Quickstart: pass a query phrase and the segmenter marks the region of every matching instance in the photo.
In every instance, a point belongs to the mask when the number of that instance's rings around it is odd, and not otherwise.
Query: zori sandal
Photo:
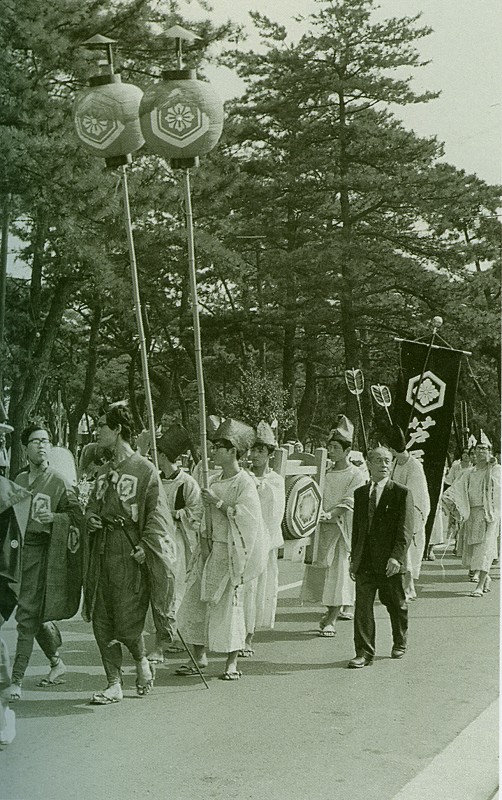
[[[318,631],[318,635],[321,637],[327,638],[331,638],[335,636],[336,635],[336,631],[333,625],[329,624],[323,628]]]
[[[146,658],[139,661],[136,666],[137,674],[135,685],[136,685],[136,692],[138,696],[144,696],[150,693],[153,688],[155,673],[155,667],[154,662],[148,662]]]
[[[242,671],[230,671],[232,672],[225,671],[220,677],[221,680],[228,681],[234,681],[239,680],[242,675]]]
[[[120,702],[123,698],[122,690],[120,684],[112,684],[103,691],[94,693],[91,698],[90,704],[95,705],[107,705]]]
[[[193,665],[189,664],[185,664],[176,669],[174,674],[180,676],[190,677],[200,675],[196,669]],[[203,666],[198,666],[201,672],[206,668]]]

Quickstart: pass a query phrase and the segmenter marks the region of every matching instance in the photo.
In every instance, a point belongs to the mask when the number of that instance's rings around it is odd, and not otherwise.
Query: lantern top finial
[[[82,43],[82,45],[91,49],[105,49],[108,62],[108,68],[111,74],[113,74],[113,51],[112,47],[117,41],[100,34],[97,34]]]
[[[169,38],[182,39],[180,40],[191,42],[199,38],[192,32],[178,25],[174,25],[167,30],[165,35]]]
[[[81,45],[91,48],[98,48],[105,47],[108,45],[115,44],[116,40],[106,37],[100,34],[97,34],[92,37],[84,41]]]

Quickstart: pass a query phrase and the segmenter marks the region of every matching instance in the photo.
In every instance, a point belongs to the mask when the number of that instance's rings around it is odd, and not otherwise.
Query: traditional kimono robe
[[[284,543],[281,526],[285,508],[285,487],[284,478],[269,468],[262,477],[258,478],[258,491],[265,530],[268,535],[268,543],[269,549],[267,562],[264,572],[259,576],[257,584],[256,628],[274,628],[279,584],[278,579],[278,550]]]
[[[174,527],[157,470],[149,461],[138,453],[134,453],[113,469],[111,464],[101,466],[85,515],[96,514],[103,520],[104,528],[90,533],[90,552],[85,591],[85,614],[92,620],[95,634],[109,679],[114,677],[119,658],[118,652],[113,654],[112,666],[108,663],[113,643],[123,641],[137,660],[145,655],[142,634],[150,596],[155,620],[156,613],[161,620],[167,615],[173,595],[176,551],[174,537]],[[130,555],[137,544],[145,549],[146,564],[140,565]],[[166,617],[164,625],[170,624]]]
[[[18,637],[12,675],[12,681],[20,685],[31,656],[35,637],[48,659],[54,658],[61,640],[59,630],[52,620],[68,619],[76,614],[80,604],[82,584],[83,518],[75,489],[66,482],[65,478],[47,466],[44,470],[39,472],[30,485],[28,471],[19,472],[15,482],[31,493],[32,498],[22,552],[22,566],[18,605],[16,616]],[[51,524],[40,522],[39,515],[43,509],[55,514]]]
[[[452,485],[466,470],[471,468],[472,465],[469,464],[465,467],[461,461],[462,460],[455,460],[452,464],[445,478],[445,482],[449,485]]]
[[[464,542],[462,562],[468,569],[476,571],[480,570],[488,572],[494,559],[497,555],[497,538],[500,533],[500,507],[501,467],[496,464],[482,469],[473,467],[465,471],[443,495],[443,503],[450,512],[454,509],[455,516],[464,524]]]
[[[21,573],[21,555],[25,532],[30,510],[32,497],[29,492],[6,478],[0,476],[0,617],[0,624],[9,619],[17,603],[19,584]]]
[[[204,532],[210,543],[210,553],[204,564],[200,555],[194,559],[187,584],[187,589],[178,614],[178,626],[185,640],[192,644],[206,645],[210,650],[227,653],[242,649],[245,643],[245,625],[243,603],[243,584],[254,579],[263,572],[268,554],[268,545],[262,521],[260,502],[255,480],[246,472],[241,470],[234,476],[224,479],[221,474],[212,476],[209,483],[211,490],[229,507],[226,514],[212,504],[208,511],[209,528]]]
[[[464,530],[464,525],[458,525],[452,518],[451,520],[443,505],[443,526],[448,532],[448,539],[455,537],[455,555],[462,556],[463,552]],[[471,469],[472,465],[464,466],[460,460],[454,461],[444,481],[450,486],[467,470]],[[443,534],[443,539],[445,538]]]
[[[430,502],[427,482],[422,464],[415,457],[411,456],[404,464],[400,464],[395,460],[392,473],[392,478],[395,482],[407,487],[412,493],[414,505],[414,529],[413,538],[406,555],[406,569],[416,581],[419,577],[426,540],[425,527],[430,510]]]
[[[264,571],[259,577],[244,586],[244,605],[246,628],[246,634],[252,634],[258,628],[265,628],[270,629],[274,627],[278,590],[278,548],[284,544],[281,527],[285,506],[285,486],[284,479],[272,469],[268,468],[263,476],[259,477],[250,472],[256,483],[259,496],[264,528],[267,535],[268,547],[268,555]]]
[[[167,502],[175,523],[176,554],[175,578],[176,594],[175,609],[178,609],[185,591],[187,567],[196,548],[204,511],[199,484],[195,479],[183,470],[178,470],[168,479],[163,479],[162,483],[166,496]]]
[[[82,582],[82,548],[83,517],[75,490],[62,475],[49,467],[38,474],[33,483],[29,484],[29,471],[21,471],[14,481],[32,494],[32,500],[23,549],[23,559],[20,600],[28,588],[27,584],[36,586],[39,573],[28,574],[35,563],[43,573],[43,592],[38,589],[37,607],[42,598],[42,621],[68,619],[76,614],[80,605]],[[39,522],[38,515],[43,508],[54,513],[54,521],[49,525]]]
[[[300,597],[302,602],[311,602],[331,606],[352,606],[355,601],[355,585],[350,576],[351,531],[353,508],[353,496],[355,489],[365,484],[364,475],[358,467],[351,465],[342,470],[330,470],[326,475],[323,496],[323,510],[343,509],[343,514],[337,520],[322,522],[320,526],[317,558],[313,565],[306,565]]]

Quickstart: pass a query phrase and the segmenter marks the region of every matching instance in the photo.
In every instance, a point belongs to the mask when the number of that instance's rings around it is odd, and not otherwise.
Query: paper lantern
[[[106,159],[107,166],[117,166],[128,161],[127,155],[141,148],[144,142],[139,121],[139,109],[143,91],[133,84],[122,83],[120,75],[112,74],[93,77],[90,81],[90,87],[79,94],[74,105],[74,121],[77,134],[82,144],[89,153]]]
[[[173,70],[163,73],[163,82],[153,86],[145,92],[140,107],[140,115],[141,129],[147,145],[151,151],[172,161],[174,167],[191,166],[198,157],[212,150],[220,138],[223,126],[223,103],[210,85],[197,79],[195,70]]]

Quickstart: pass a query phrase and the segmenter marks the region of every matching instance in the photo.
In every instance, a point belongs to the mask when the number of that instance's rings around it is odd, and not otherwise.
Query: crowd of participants
[[[28,464],[15,476],[0,476],[0,627],[15,612],[18,636],[11,670],[5,642],[0,639],[0,745],[10,744],[15,735],[15,715],[11,705],[22,699],[22,685],[36,639],[49,663],[48,672],[38,685],[46,688],[63,682],[66,671],[57,621],[73,617],[79,609],[92,627],[106,677],[106,686],[91,696],[92,705],[108,705],[123,700],[123,645],[136,663],[135,692],[142,697],[153,689],[156,668],[169,652],[188,650],[189,660],[174,671],[180,677],[201,676],[208,667],[208,653],[226,654],[221,680],[234,682],[242,676],[239,659],[254,656],[254,632],[274,627],[278,592],[278,550],[285,544],[281,527],[285,506],[285,479],[271,467],[277,445],[273,429],[263,420],[254,428],[238,420],[208,418],[212,469],[205,489],[200,461],[191,474],[179,464],[191,441],[181,425],[170,426],[156,442],[158,470],[146,454],[145,436],[135,438],[131,414],[124,405],[115,405],[99,420],[97,441],[84,447],[80,458],[78,486],[50,466],[51,437],[44,425],[30,425],[21,434]],[[332,639],[339,619],[353,619],[355,655],[347,664],[352,670],[372,665],[376,648],[373,606],[377,591],[389,614],[393,637],[392,658],[401,659],[407,650],[408,604],[415,600],[423,557],[432,559],[434,539],[450,540],[475,586],[470,595],[479,599],[490,590],[490,568],[498,556],[500,516],[500,468],[484,435],[471,451],[465,451],[450,469],[436,519],[446,521],[446,533],[433,536],[426,550],[426,523],[431,509],[423,465],[407,451],[403,432],[390,425],[360,467],[350,461],[354,428],[342,414],[327,440],[328,459],[315,560],[305,566],[300,600],[326,608],[318,622],[318,636]],[[154,645],[147,652],[144,633],[154,632]]]

